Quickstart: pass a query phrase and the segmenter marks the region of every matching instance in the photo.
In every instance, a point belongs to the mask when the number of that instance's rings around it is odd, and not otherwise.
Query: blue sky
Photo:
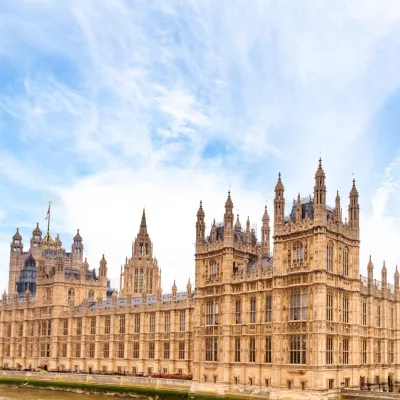
[[[48,200],[52,201],[52,233],[59,233],[67,249],[77,228],[81,231],[90,266],[96,268],[104,251],[114,286],[119,284],[119,270],[139,229],[142,207],[146,206],[150,236],[162,270],[164,291],[168,291],[175,280],[182,291],[189,277],[194,278],[194,225],[199,199],[203,200],[208,227],[214,218],[222,220],[227,192],[230,187],[236,212],[259,227],[266,201],[271,208],[277,173],[282,172],[288,208],[299,191],[304,196],[312,193],[317,162],[321,152],[328,185],[328,204],[333,204],[338,189],[346,211],[353,172],[359,189],[361,209],[361,269],[363,273],[371,251],[378,280],[384,259],[390,276],[400,261],[397,250],[400,239],[400,72],[400,7],[398,1],[256,1],[201,1],[22,1],[3,1],[0,5],[0,254],[0,279],[7,285],[9,243],[17,225],[24,236],[25,250],[36,221],[44,228]]]

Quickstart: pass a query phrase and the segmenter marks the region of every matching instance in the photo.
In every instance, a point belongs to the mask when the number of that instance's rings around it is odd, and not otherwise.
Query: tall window
[[[343,271],[343,275],[347,277],[348,275],[349,277],[349,252],[347,248],[344,248],[342,255]]]
[[[164,359],[169,359],[170,357],[170,343],[168,342],[164,342]]]
[[[240,338],[235,338],[235,362],[240,362],[241,348],[240,342]]]
[[[186,315],[185,311],[181,311],[180,314],[179,328],[180,332],[184,332],[185,331],[185,327]]]
[[[381,325],[381,309],[380,304],[377,304],[376,309],[376,323],[377,327],[380,327]]]
[[[178,357],[180,360],[184,360],[185,358],[185,343],[184,341],[180,341],[179,344],[179,350]]]
[[[218,325],[219,323],[219,311],[218,300],[217,298],[215,299],[207,302],[206,305],[206,325]]]
[[[140,345],[139,341],[135,341],[134,343],[133,341],[133,357],[134,359],[138,359],[139,357],[139,345]]]
[[[139,269],[135,268],[134,275],[134,293],[138,293],[138,270]]]
[[[250,301],[250,323],[256,323],[256,300],[255,298],[251,298]]]
[[[272,322],[272,296],[267,296],[266,299],[265,322]]]
[[[111,328],[111,318],[110,316],[106,316],[105,319],[105,331],[104,329],[105,334],[110,334]]]
[[[64,336],[68,335],[68,319],[64,319],[66,320],[63,320],[63,335],[66,335]]]
[[[394,341],[389,341],[388,346],[388,362],[392,364],[393,362],[394,364]]]
[[[155,313],[151,313],[149,319],[150,319],[149,326],[150,333],[154,333],[155,331]]]
[[[164,332],[169,333],[170,331],[170,312],[165,312],[164,315]]]
[[[347,338],[343,339],[343,364],[349,364],[349,340],[350,339]]]
[[[76,335],[78,335],[78,336],[82,334],[82,320],[83,319],[80,318],[76,319]]]
[[[236,303],[235,321],[236,324],[241,324],[241,300],[237,298]]]
[[[390,328],[393,329],[394,327],[394,308],[392,307],[390,307]]]
[[[89,343],[89,358],[94,358],[95,356],[95,343]]]
[[[306,320],[307,318],[307,299],[306,290],[302,290],[304,291],[295,291],[295,292],[291,294],[290,303],[290,320]]]
[[[329,243],[327,246],[327,271],[329,272],[333,272],[333,244]]]
[[[210,265],[210,279],[214,280],[217,276],[217,265],[216,261],[212,261]]]
[[[148,358],[150,359],[154,359],[155,355],[155,343],[153,342],[149,342],[148,345],[149,346],[148,349]]]
[[[379,340],[377,340],[375,346],[375,363],[381,363],[381,341]]]
[[[119,321],[119,332],[120,334],[124,334],[125,332],[125,315],[121,315]]]
[[[344,323],[348,323],[349,321],[349,298],[346,296],[344,296],[343,299],[343,321]]]
[[[96,335],[96,317],[91,317],[90,320],[90,334],[94,335],[95,333]]]
[[[307,339],[305,335],[296,335],[294,336],[290,336],[290,363],[293,364],[306,364]]]
[[[206,353],[205,357],[206,361],[218,361],[218,338],[216,337],[208,337],[204,340],[206,340]]]
[[[293,248],[293,262],[295,266],[303,263],[304,259],[304,248],[302,243],[300,242],[296,242]]]
[[[120,358],[124,358],[124,342],[118,342],[118,352],[117,357]]]
[[[266,346],[265,359],[265,363],[271,363],[272,361],[272,341],[271,337],[267,337],[266,340]]]
[[[134,325],[134,332],[136,333],[140,333],[140,314],[135,314]]]
[[[107,341],[105,344],[104,342],[103,351],[103,358],[109,358],[109,344]]]
[[[61,352],[61,357],[66,358],[67,356],[67,343],[62,343]]]
[[[367,303],[364,299],[362,302],[362,325],[365,326],[367,325]]]
[[[254,337],[250,337],[252,338],[249,338],[249,362],[255,362],[256,360],[256,340]]]
[[[367,341],[366,339],[362,339],[361,342],[361,356],[362,364],[366,364],[367,362]]]
[[[326,339],[326,364],[329,364],[327,365],[333,364],[333,337],[328,336]]]
[[[328,293],[327,296],[327,302],[326,317],[327,321],[333,321],[333,295],[330,293]]]

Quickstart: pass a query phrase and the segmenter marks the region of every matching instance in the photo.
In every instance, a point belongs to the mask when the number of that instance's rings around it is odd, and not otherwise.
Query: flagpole
[[[48,217],[48,230],[47,230],[49,233],[50,225],[50,213],[51,201],[49,201]]]

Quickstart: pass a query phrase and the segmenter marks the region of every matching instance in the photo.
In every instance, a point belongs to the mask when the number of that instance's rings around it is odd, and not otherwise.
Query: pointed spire
[[[233,203],[231,197],[231,193],[229,189],[228,193],[228,197],[225,204],[225,207],[228,212],[228,210],[232,211],[233,207]]]
[[[279,190],[283,190],[284,188],[281,178],[281,174],[279,171],[278,175],[278,179],[275,187],[275,191]]]
[[[19,232],[19,227],[18,229],[17,227],[16,232],[13,237],[13,239],[17,239],[21,240],[22,238]]]
[[[246,232],[250,232],[250,223],[249,216],[248,216],[246,224]]]
[[[267,205],[265,205],[265,209],[262,219],[263,222],[265,223],[269,222],[270,219],[269,216],[267,209]]]
[[[369,261],[367,267],[368,275],[368,279],[369,285],[372,285],[373,279],[373,269],[374,267],[372,261],[371,256],[370,254]]]
[[[147,233],[147,227],[146,218],[145,209],[143,208],[142,218],[141,220],[140,229],[139,233],[142,235],[146,235]]]
[[[41,236],[42,234],[42,232],[39,227],[39,222],[36,223],[36,228],[34,229],[32,235],[33,233],[33,236],[37,235]]]
[[[316,179],[317,177],[321,177],[325,178],[325,174],[322,166],[322,161],[321,156],[319,159],[318,168],[315,175]]]
[[[239,214],[237,214],[237,217],[235,225],[235,230],[241,230],[241,224],[239,218]]]
[[[197,216],[199,219],[204,218],[205,214],[202,206],[202,202],[200,199],[200,204],[199,209],[197,213]]]

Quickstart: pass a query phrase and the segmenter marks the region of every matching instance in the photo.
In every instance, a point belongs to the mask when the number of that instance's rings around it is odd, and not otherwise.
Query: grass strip
[[[18,386],[26,386],[27,384],[32,387],[45,389],[50,388],[68,389],[79,390],[98,393],[107,393],[130,394],[134,393],[139,395],[150,396],[158,395],[164,399],[168,398],[170,396],[175,397],[188,398],[188,391],[158,388],[152,388],[132,386],[127,386],[111,384],[99,384],[75,382],[57,381],[51,381],[31,379],[20,379],[16,378],[0,377],[0,384]]]

